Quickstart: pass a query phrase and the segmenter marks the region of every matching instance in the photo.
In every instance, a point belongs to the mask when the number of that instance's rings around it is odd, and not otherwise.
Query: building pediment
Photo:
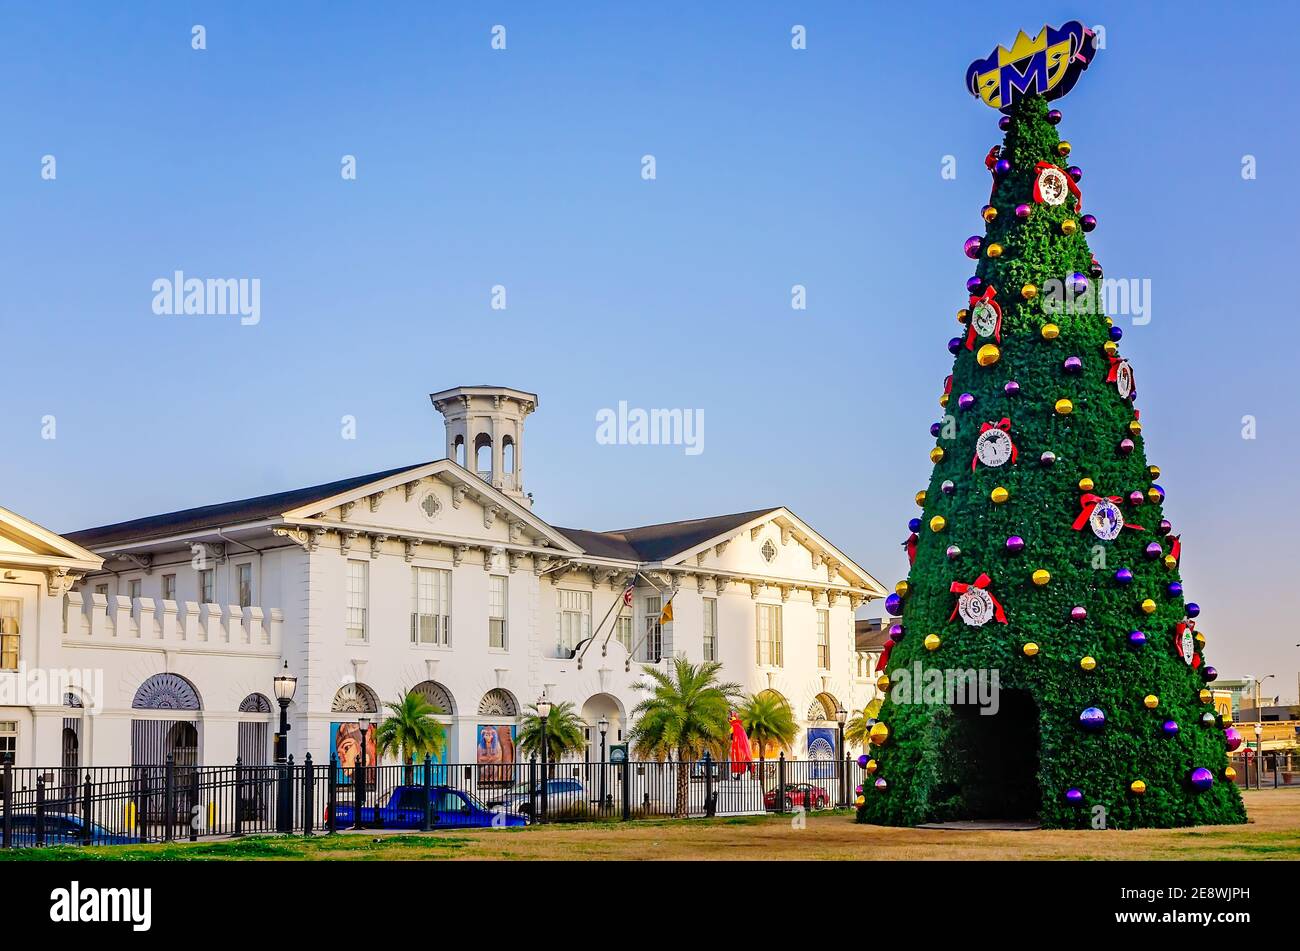
[[[5,508],[0,508],[0,580],[16,571],[35,571],[44,574],[52,595],[64,591],[79,577],[102,566],[104,560],[97,555],[59,535]]]

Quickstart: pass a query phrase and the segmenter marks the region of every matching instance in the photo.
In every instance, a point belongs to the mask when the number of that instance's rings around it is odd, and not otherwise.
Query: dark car
[[[11,833],[13,846],[30,847],[40,844],[51,845],[70,845],[85,844],[87,840],[87,826],[82,817],[73,814],[57,813],[44,814],[42,842],[37,841],[36,817],[35,813],[15,813],[11,819]],[[90,845],[114,845],[138,843],[140,839],[134,836],[112,832],[97,823],[90,823],[89,830]]]
[[[783,791],[774,789],[765,793],[765,806],[769,809],[777,808],[779,794],[783,796],[785,810],[791,810],[800,806],[808,810],[830,808],[830,795],[824,788],[806,783],[787,783]]]
[[[435,785],[428,788],[428,798],[431,828],[468,827],[521,826],[526,824],[526,818],[488,807],[468,792],[443,785]],[[393,792],[387,805],[379,807],[362,807],[361,820],[363,826],[396,829],[421,829],[424,822],[425,786],[398,786]],[[336,805],[337,828],[345,828],[354,824],[354,805],[344,799]],[[328,823],[330,816],[328,808],[323,819]]]

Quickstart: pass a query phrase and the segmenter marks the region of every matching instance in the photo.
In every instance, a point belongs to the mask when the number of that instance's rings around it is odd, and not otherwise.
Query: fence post
[[[4,810],[2,824],[2,832],[0,832],[0,844],[4,849],[12,848],[12,761],[6,757],[3,766],[3,780],[2,793]]]
[[[784,751],[781,751],[779,755],[778,770],[778,781],[776,793],[776,800],[778,804],[778,809],[781,813],[785,812],[786,785],[787,785],[786,761]],[[760,790],[762,786],[762,778],[760,775]]]
[[[431,784],[432,762],[431,755],[427,753],[424,759],[422,810],[423,814],[421,826],[421,831],[427,832],[431,830]]]
[[[332,834],[337,832],[337,760],[335,755],[331,755],[329,767],[328,788],[328,810],[327,833]]]
[[[202,818],[202,809],[200,801],[200,769],[196,767],[190,774],[190,796],[189,841],[193,842],[197,841],[199,828]]]
[[[136,775],[135,790],[136,801],[135,806],[135,824],[138,829],[141,842],[147,841],[146,809],[148,800],[148,768],[142,766]]]
[[[242,836],[243,808],[242,799],[243,777],[243,770],[242,757],[237,755],[234,771],[234,827],[233,835],[237,837]]]
[[[314,816],[314,764],[310,752],[306,752],[304,762],[303,826],[303,836],[313,836]]]
[[[83,828],[83,845],[93,845],[93,796],[92,783],[89,770],[87,771],[83,786],[82,810]]]
[[[365,744],[367,737],[363,735],[360,755],[354,760],[353,771],[354,814],[353,819],[353,828],[359,830],[363,828],[362,817],[362,812],[364,805],[365,768],[364,764]]]
[[[276,832],[290,832],[292,823],[291,784],[292,756],[287,760],[277,764],[276,773]]]
[[[174,834],[175,808],[175,791],[174,754],[168,753],[165,763],[164,786],[164,841],[172,842]]]
[[[631,817],[631,765],[629,759],[625,759],[620,765],[622,792],[621,796],[622,806],[621,821],[629,821]]]
[[[850,774],[851,776],[851,760],[848,756],[844,756],[841,768],[840,795],[839,808],[848,808],[849,804]]]
[[[714,818],[716,811],[711,802],[713,794],[713,762],[711,757],[706,750],[703,761],[705,777],[704,796],[704,813],[706,818]]]
[[[45,783],[43,775],[38,775],[36,786],[35,819],[35,845],[40,846],[45,845],[45,827],[44,823],[45,813]]]
[[[537,771],[537,758],[535,754],[530,757],[529,766],[530,812],[533,821],[538,821],[538,811],[537,806],[538,802]]]

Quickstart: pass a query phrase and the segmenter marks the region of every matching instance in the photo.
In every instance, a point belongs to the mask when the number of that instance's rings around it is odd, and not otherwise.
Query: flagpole
[[[589,638],[577,660],[578,669],[582,669],[582,662],[586,652],[599,635],[599,631],[604,625],[616,608],[621,607],[624,593],[626,586],[624,586],[613,603],[597,626],[593,635]],[[609,638],[616,628],[616,624],[611,626],[611,630],[602,644],[602,656],[604,656]],[[633,581],[637,575],[634,571]]]

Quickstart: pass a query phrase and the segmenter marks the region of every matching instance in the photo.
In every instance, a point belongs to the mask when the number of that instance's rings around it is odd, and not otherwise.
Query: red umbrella
[[[750,743],[737,714],[733,710],[730,715],[730,723],[732,731],[732,738],[729,756],[731,763],[731,771],[733,775],[749,772],[753,769],[752,762],[752,753]]]

